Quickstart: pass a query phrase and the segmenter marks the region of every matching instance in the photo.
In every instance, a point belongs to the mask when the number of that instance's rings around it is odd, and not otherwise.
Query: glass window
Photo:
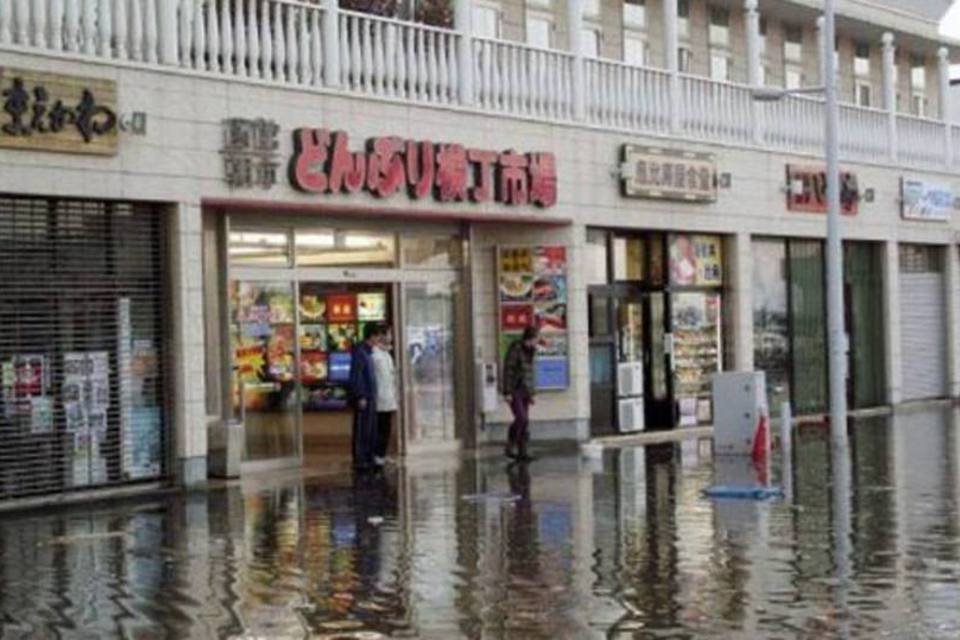
[[[625,34],[623,42],[623,61],[629,64],[639,66],[645,66],[648,60],[647,53],[647,45],[644,39],[637,35],[629,34]]]
[[[636,28],[646,28],[646,11],[645,0],[626,0],[623,5],[623,22],[625,26]]]
[[[390,233],[370,231],[348,231],[328,229],[297,231],[295,236],[296,260],[298,266],[315,267],[353,266],[386,267],[394,266],[396,259],[396,239],[394,234]]]
[[[767,22],[765,18],[761,17],[759,23],[759,40],[760,52],[761,56],[766,55],[767,45]]]
[[[643,281],[645,277],[645,270],[647,258],[644,238],[632,238],[616,237],[613,241],[614,265],[614,280],[619,281]]]
[[[550,48],[552,45],[552,32],[553,28],[551,20],[543,15],[527,13],[526,22],[526,38],[529,45],[542,48]]]
[[[911,59],[911,88],[914,90],[919,90],[921,91],[926,89],[926,67],[925,62],[922,57],[912,56]]]
[[[920,117],[925,117],[927,109],[927,101],[924,95],[916,94],[912,96],[912,110],[914,114]]]
[[[462,245],[460,237],[453,235],[406,235],[401,237],[403,256],[403,263],[405,267],[416,269],[432,269],[443,270],[460,268],[462,264]]]
[[[608,233],[600,230],[588,230],[585,248],[585,262],[587,273],[587,285],[603,285],[608,283],[608,247],[607,243]]]
[[[791,304],[790,315],[793,338],[793,353],[804,355],[793,359],[792,366],[794,387],[794,400],[797,411],[801,413],[816,413],[824,410],[827,405],[827,354],[825,306],[825,280],[822,244],[818,241],[789,241],[789,252],[790,296]]]
[[[943,253],[940,248],[935,246],[902,244],[899,248],[899,264],[901,273],[938,273],[943,271]]]
[[[598,29],[592,28],[584,28],[581,33],[582,41],[581,47],[582,47],[583,56],[597,58],[600,54],[600,33]]]
[[[689,38],[690,34],[689,21],[689,0],[678,0],[678,35],[682,38]]]
[[[234,230],[229,233],[229,259],[232,264],[241,265],[272,266],[284,267],[289,265],[289,239],[287,231]]]
[[[710,77],[715,80],[722,81],[730,81],[730,59],[728,54],[724,52],[711,52],[711,68]]]
[[[794,62],[798,62],[802,61],[802,29],[794,26],[787,26],[785,29],[784,54],[785,60]]]
[[[803,73],[801,67],[787,67],[785,70],[785,87],[788,89],[800,89],[803,85]]]
[[[724,8],[713,6],[710,9],[709,40],[711,45],[729,46],[730,42],[729,33],[729,12]]]
[[[692,71],[693,61],[693,53],[691,49],[684,47],[678,47],[678,61],[679,71],[682,73],[689,73]]]
[[[869,45],[858,43],[856,46],[854,65],[854,71],[856,75],[869,77],[870,73],[870,50]]]
[[[855,91],[856,105],[863,107],[871,107],[871,86],[869,82],[857,81]]]
[[[500,12],[496,7],[474,4],[472,11],[473,31],[475,36],[479,37],[495,39],[500,37]]]
[[[765,372],[769,406],[774,411],[785,401],[789,401],[790,357],[786,260],[786,244],[782,241],[753,241],[753,307],[754,329],[754,368]]]

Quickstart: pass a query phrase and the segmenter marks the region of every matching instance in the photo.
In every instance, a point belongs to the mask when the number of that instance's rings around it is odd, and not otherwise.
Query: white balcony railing
[[[0,0],[0,49],[51,52],[68,57],[108,59],[147,66],[175,66],[198,72],[422,103],[449,105],[551,121],[580,122],[612,129],[740,145],[751,145],[812,155],[822,154],[824,109],[822,100],[792,95],[776,103],[755,103],[747,86],[600,59],[591,59],[506,41],[470,37],[456,31],[343,10],[313,0]],[[960,127],[941,122],[843,104],[840,115],[841,154],[844,160],[884,161],[922,167],[960,168]]]

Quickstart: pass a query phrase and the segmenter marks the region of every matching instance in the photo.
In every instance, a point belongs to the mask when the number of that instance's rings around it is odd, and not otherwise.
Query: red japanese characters
[[[441,202],[481,202],[494,201],[508,205],[535,205],[547,208],[557,203],[556,161],[552,153],[523,154],[510,150],[503,152],[467,148],[459,144],[435,144],[430,141],[403,140],[397,137],[379,137],[369,140],[365,151],[351,152],[348,147],[348,135],[341,131],[301,128],[294,131],[294,153],[289,166],[289,178],[294,188],[311,193],[355,193],[364,190],[378,197],[390,197],[405,187],[410,197],[417,200],[425,198],[432,192],[435,199]]]

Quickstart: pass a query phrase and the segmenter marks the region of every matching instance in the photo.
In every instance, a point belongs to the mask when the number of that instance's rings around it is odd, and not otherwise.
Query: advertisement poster
[[[354,294],[333,294],[327,296],[326,309],[328,321],[332,323],[343,323],[354,322],[357,320],[356,297]]]
[[[162,413],[159,407],[134,407],[131,412],[130,422],[124,434],[125,441],[124,450],[124,471],[127,479],[140,479],[156,477],[160,475]]]
[[[507,350],[520,337],[527,326],[536,326],[541,330],[535,363],[537,390],[562,390],[569,386],[567,299],[566,248],[561,246],[536,246],[531,247],[501,247],[498,253],[498,293],[499,327],[498,352],[501,366]]]
[[[357,338],[357,328],[355,324],[339,323],[341,324],[330,324],[328,328],[328,346],[331,351],[348,351],[352,349],[353,345]]]
[[[954,195],[952,190],[949,186],[925,181],[902,178],[902,215],[903,219],[930,221],[949,221],[954,207]]]
[[[312,350],[327,351],[327,327],[322,324],[301,324],[300,329],[300,346],[302,350]]]
[[[319,322],[323,321],[326,313],[326,299],[320,296],[303,293],[301,297],[300,305],[301,321],[306,322]]]
[[[722,239],[718,236],[675,234],[670,237],[669,257],[670,280],[672,285],[687,286],[721,286],[723,281],[722,275]]]
[[[310,384],[327,379],[327,354],[322,352],[313,351],[301,353],[301,374],[304,382]]]
[[[380,291],[373,293],[362,293],[358,294],[357,299],[358,319],[361,321],[384,321],[386,318],[386,295]]]

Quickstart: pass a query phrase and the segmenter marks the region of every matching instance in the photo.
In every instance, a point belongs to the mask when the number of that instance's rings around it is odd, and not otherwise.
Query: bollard
[[[781,407],[780,444],[782,454],[781,481],[784,491],[784,495],[787,500],[792,500],[792,414],[791,407],[789,402],[782,402]]]

